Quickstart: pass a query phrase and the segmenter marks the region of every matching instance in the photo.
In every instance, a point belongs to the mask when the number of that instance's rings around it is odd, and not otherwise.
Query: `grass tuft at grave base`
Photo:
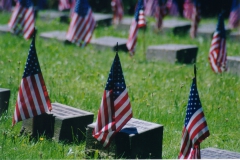
[[[239,137],[240,129],[240,102],[240,77],[229,73],[216,74],[211,70],[208,59],[208,55],[211,42],[211,39],[204,39],[200,37],[192,40],[189,35],[175,36],[171,33],[165,34],[155,34],[149,26],[145,34],[145,40],[142,31],[139,32],[137,46],[135,56],[132,58],[126,53],[120,51],[119,54],[125,79],[129,93],[134,118],[161,124],[164,126],[163,145],[162,158],[176,158],[179,152],[186,107],[188,100],[189,92],[193,76],[193,65],[178,64],[170,64],[166,62],[149,62],[145,60],[144,42],[146,47],[150,45],[167,44],[193,44],[199,47],[197,58],[197,81],[200,98],[210,132],[210,137],[201,143],[201,148],[214,147],[233,151],[240,152],[240,141]],[[95,49],[92,45],[82,48],[72,45],[65,45],[56,41],[45,41],[39,37],[39,33],[46,31],[57,30],[67,31],[68,24],[60,23],[56,20],[52,21],[42,21],[38,19],[36,23],[38,32],[36,40],[36,48],[43,76],[50,96],[51,102],[57,102],[71,106],[94,113],[94,121],[95,121],[110,68],[116,53],[110,50],[100,51]],[[76,158],[80,159],[85,157],[84,152],[85,142],[78,144],[69,144],[57,143],[40,136],[38,141],[29,141],[29,136],[22,136],[18,137],[21,127],[21,122],[17,123],[13,128],[11,126],[12,118],[17,96],[18,90],[26,61],[31,40],[26,41],[20,36],[13,36],[10,34],[0,34],[0,88],[7,88],[11,90],[11,94],[8,113],[0,117],[0,159],[72,159]],[[124,31],[119,31],[111,27],[104,27],[98,26],[94,32],[93,38],[104,36],[114,36],[124,38],[128,38],[128,30]],[[240,51],[239,42],[227,40],[227,52],[229,56],[240,56]],[[0,13],[0,24],[6,24],[10,18],[10,14],[4,13]],[[206,23],[211,22],[216,23],[215,19],[203,19],[200,23]]]

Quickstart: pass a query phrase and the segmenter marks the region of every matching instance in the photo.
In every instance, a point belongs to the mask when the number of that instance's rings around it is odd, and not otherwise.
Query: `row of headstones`
[[[41,136],[46,136],[46,138],[50,138],[58,142],[68,143],[69,142],[79,143],[86,140],[85,152],[86,154],[86,158],[91,158],[97,151],[99,158],[129,158],[133,159],[137,158],[158,159],[162,158],[163,125],[132,118],[116,135],[108,148],[103,148],[101,143],[92,137],[92,132],[95,126],[93,122],[94,114],[92,113],[62,104],[58,103],[52,103],[52,112],[40,115],[23,121],[22,124],[21,134],[27,134],[32,138],[38,139]],[[214,148],[201,149],[201,158],[206,159],[236,159],[240,159],[240,153]],[[6,89],[0,88],[0,116],[7,110],[10,96],[10,90]]]

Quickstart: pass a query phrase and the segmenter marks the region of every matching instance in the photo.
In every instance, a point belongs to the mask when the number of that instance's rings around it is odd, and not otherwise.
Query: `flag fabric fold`
[[[211,45],[209,53],[209,59],[212,70],[216,73],[220,73],[226,71],[227,71],[227,59],[226,42],[226,36],[224,22],[223,16],[224,15],[220,14],[218,20],[218,21],[217,27],[213,35],[212,42],[211,40]]]
[[[188,19],[191,20],[192,20],[192,16],[194,11],[194,5],[193,0],[185,0],[183,6],[183,16]]]
[[[206,138],[210,135],[210,134],[205,117],[203,111],[198,93],[196,81],[196,77],[194,77],[191,87],[189,97],[186,113],[185,121],[184,126],[182,133],[182,138],[180,152],[178,158],[181,159],[199,159],[201,158],[200,153],[200,143]]]
[[[118,24],[120,23],[123,17],[124,13],[123,4],[122,5],[122,0],[112,0],[111,3],[113,14],[113,24],[117,25]]]
[[[24,38],[27,39],[31,38],[32,33],[33,35],[34,29],[34,22],[35,24],[34,11],[33,4],[31,0],[18,0],[13,12],[11,16],[11,18],[8,24],[9,28],[16,34],[23,34]]]
[[[0,12],[1,10],[5,11],[9,11],[10,12],[12,8],[12,0],[1,0],[0,3]]]
[[[72,0],[59,0],[58,7],[59,11],[61,11],[71,9],[72,4]]]
[[[146,22],[144,12],[144,7],[143,0],[139,0],[136,7],[134,18],[131,23],[130,29],[129,31],[129,35],[126,45],[128,49],[131,56],[134,55],[136,43],[137,42],[138,28],[146,27]]]
[[[30,48],[24,71],[19,90],[17,98],[16,105],[14,113],[13,120],[12,124],[14,125],[18,122],[26,119],[31,118],[49,111],[52,109],[50,99],[48,95],[47,89],[43,78],[38,59],[35,46],[35,36],[34,34],[33,39]]]
[[[229,17],[229,25],[228,23],[229,28],[234,29],[232,28],[237,28],[240,24],[240,0],[232,0],[232,5]]]
[[[179,16],[179,13],[177,0],[167,0],[166,6],[168,10],[168,14],[172,16]]]
[[[95,22],[91,8],[89,5],[87,0],[77,0],[75,5],[75,9],[71,19],[70,25],[68,31],[66,35],[66,39],[71,42],[74,43],[75,43],[80,46],[84,46],[90,42],[93,32],[95,28],[96,22]]]
[[[197,35],[197,31],[198,25],[201,19],[200,12],[200,2],[197,0],[196,0],[192,3],[194,3],[192,16],[191,19],[192,21],[190,30],[190,34],[191,38],[195,38]]]
[[[144,12],[146,16],[154,16],[156,11],[156,8],[158,4],[158,0],[145,0],[144,3],[145,9],[144,7]]]
[[[163,0],[158,0],[157,5],[156,3],[155,16],[154,14],[156,22],[156,27],[157,29],[161,29],[163,21],[163,19],[167,14],[167,8]]]
[[[116,53],[109,75],[104,92],[102,98],[101,105],[99,109],[95,127],[92,134],[94,138],[101,142],[102,143],[104,147],[108,147],[110,144],[112,139],[115,135],[116,133],[120,131],[125,124],[132,118],[132,111],[129,98],[128,93],[125,82],[119,57]]]

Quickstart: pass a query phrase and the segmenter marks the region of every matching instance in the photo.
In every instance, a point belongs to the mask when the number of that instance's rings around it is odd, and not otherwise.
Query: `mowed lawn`
[[[119,54],[133,112],[133,117],[139,119],[164,125],[163,148],[162,152],[163,158],[177,158],[179,152],[183,127],[190,88],[194,74],[192,65],[178,64],[171,64],[167,62],[150,62],[145,59],[145,52],[148,46],[152,45],[169,44],[193,44],[199,47],[197,58],[197,81],[200,98],[210,132],[210,136],[206,140],[201,143],[201,148],[213,147],[223,149],[240,152],[240,141],[239,137],[240,131],[240,80],[239,76],[228,73],[216,74],[211,70],[208,59],[208,55],[211,42],[211,38],[207,39],[200,37],[192,40],[189,35],[175,36],[171,33],[164,33],[158,34],[154,32],[148,27],[144,36],[143,30],[139,32],[135,55],[131,58],[128,53],[120,51]],[[91,44],[84,48],[79,47],[75,45],[65,45],[54,40],[46,41],[39,37],[39,33],[47,31],[58,30],[68,31],[68,24],[60,23],[58,19],[51,21],[42,21],[37,18],[36,25],[38,31],[36,41],[36,48],[43,76],[50,96],[51,102],[57,102],[71,106],[94,113],[94,121],[95,121],[110,68],[116,53],[110,50],[99,51]],[[0,88],[7,88],[11,90],[11,94],[8,113],[0,117],[0,155],[1,159],[60,159],[84,158],[85,142],[74,144],[67,144],[59,143],[40,137],[37,142],[29,141],[29,137],[25,136],[18,136],[21,128],[21,122],[17,123],[14,127],[11,127],[13,113],[20,83],[27,57],[31,40],[26,41],[20,36],[14,36],[10,34],[0,34]],[[116,30],[113,26],[107,27],[101,26],[97,26],[94,32],[93,38],[104,36],[112,36],[124,38],[128,38],[128,30],[124,31]],[[227,40],[227,52],[228,56],[240,56],[240,43],[236,41]],[[4,13],[0,13],[0,24],[6,24],[10,18],[10,14]],[[200,23],[217,23],[217,18],[203,19]],[[72,149],[73,154],[67,154],[70,149]],[[155,20],[149,19],[150,23]]]

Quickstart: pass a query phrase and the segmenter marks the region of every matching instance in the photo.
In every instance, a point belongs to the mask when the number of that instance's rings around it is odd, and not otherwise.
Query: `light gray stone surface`
[[[207,148],[205,149],[201,149],[201,159],[240,159],[240,153],[230,151],[226,150],[224,150],[216,148]]]
[[[227,56],[227,60],[228,70],[229,73],[240,75],[240,56]]]
[[[10,31],[10,30],[7,24],[5,25],[0,25],[0,34],[3,34],[11,32]]]

